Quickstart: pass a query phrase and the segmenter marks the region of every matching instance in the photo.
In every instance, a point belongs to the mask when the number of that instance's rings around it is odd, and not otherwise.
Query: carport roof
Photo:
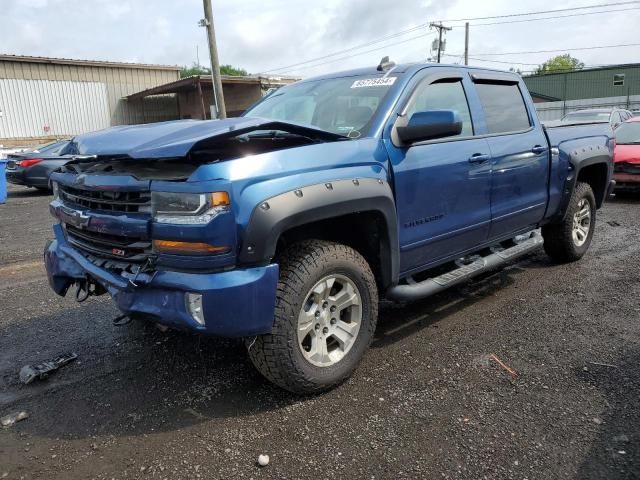
[[[175,65],[162,65],[108,61],[75,59],[31,56],[7,54],[0,54],[0,61],[18,62],[25,63],[39,63],[59,65],[81,66],[100,67],[126,68],[139,69],[168,70],[179,71],[182,67]]]
[[[211,87],[213,82],[210,75],[192,76],[137,92],[126,97],[129,101],[155,95],[173,94],[183,92],[191,91],[198,86]],[[233,76],[221,75],[223,84],[264,85],[268,86],[285,85],[291,83],[298,79],[290,78],[276,78],[245,76]]]

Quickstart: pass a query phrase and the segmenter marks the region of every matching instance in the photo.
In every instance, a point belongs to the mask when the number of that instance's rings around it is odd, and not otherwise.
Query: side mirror
[[[396,128],[398,136],[404,144],[409,144],[429,140],[459,135],[462,131],[462,122],[457,112],[450,110],[431,110],[429,111],[417,112],[412,115],[406,126],[399,126]]]

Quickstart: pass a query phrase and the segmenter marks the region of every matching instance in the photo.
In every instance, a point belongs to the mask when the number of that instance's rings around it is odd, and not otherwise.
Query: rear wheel
[[[341,383],[351,375],[371,342],[376,327],[378,300],[375,279],[368,264],[359,253],[347,246],[330,242],[313,240],[299,243],[288,249],[281,257],[274,326],[271,334],[259,336],[253,341],[248,341],[250,359],[259,371],[269,380],[283,388],[296,393],[314,393],[329,389]]]
[[[542,228],[542,232],[544,239],[544,247],[547,254],[553,259],[559,262],[569,262],[578,260],[585,254],[590,245],[595,227],[596,215],[596,206],[594,194],[589,184],[580,182],[576,186],[572,195],[565,217],[561,223],[547,225]]]

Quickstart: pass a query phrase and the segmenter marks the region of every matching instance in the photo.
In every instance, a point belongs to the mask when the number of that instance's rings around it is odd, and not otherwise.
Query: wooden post
[[[202,120],[207,120],[206,111],[204,100],[201,84],[201,80],[199,76],[198,78],[197,83],[197,88],[201,103],[202,113]]]

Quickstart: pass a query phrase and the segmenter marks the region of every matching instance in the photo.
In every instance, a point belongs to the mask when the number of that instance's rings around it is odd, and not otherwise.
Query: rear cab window
[[[517,83],[509,84],[504,83],[476,82],[475,87],[479,97],[485,116],[485,120],[488,134],[503,134],[517,132],[527,130],[532,126],[526,105],[523,96]]]

